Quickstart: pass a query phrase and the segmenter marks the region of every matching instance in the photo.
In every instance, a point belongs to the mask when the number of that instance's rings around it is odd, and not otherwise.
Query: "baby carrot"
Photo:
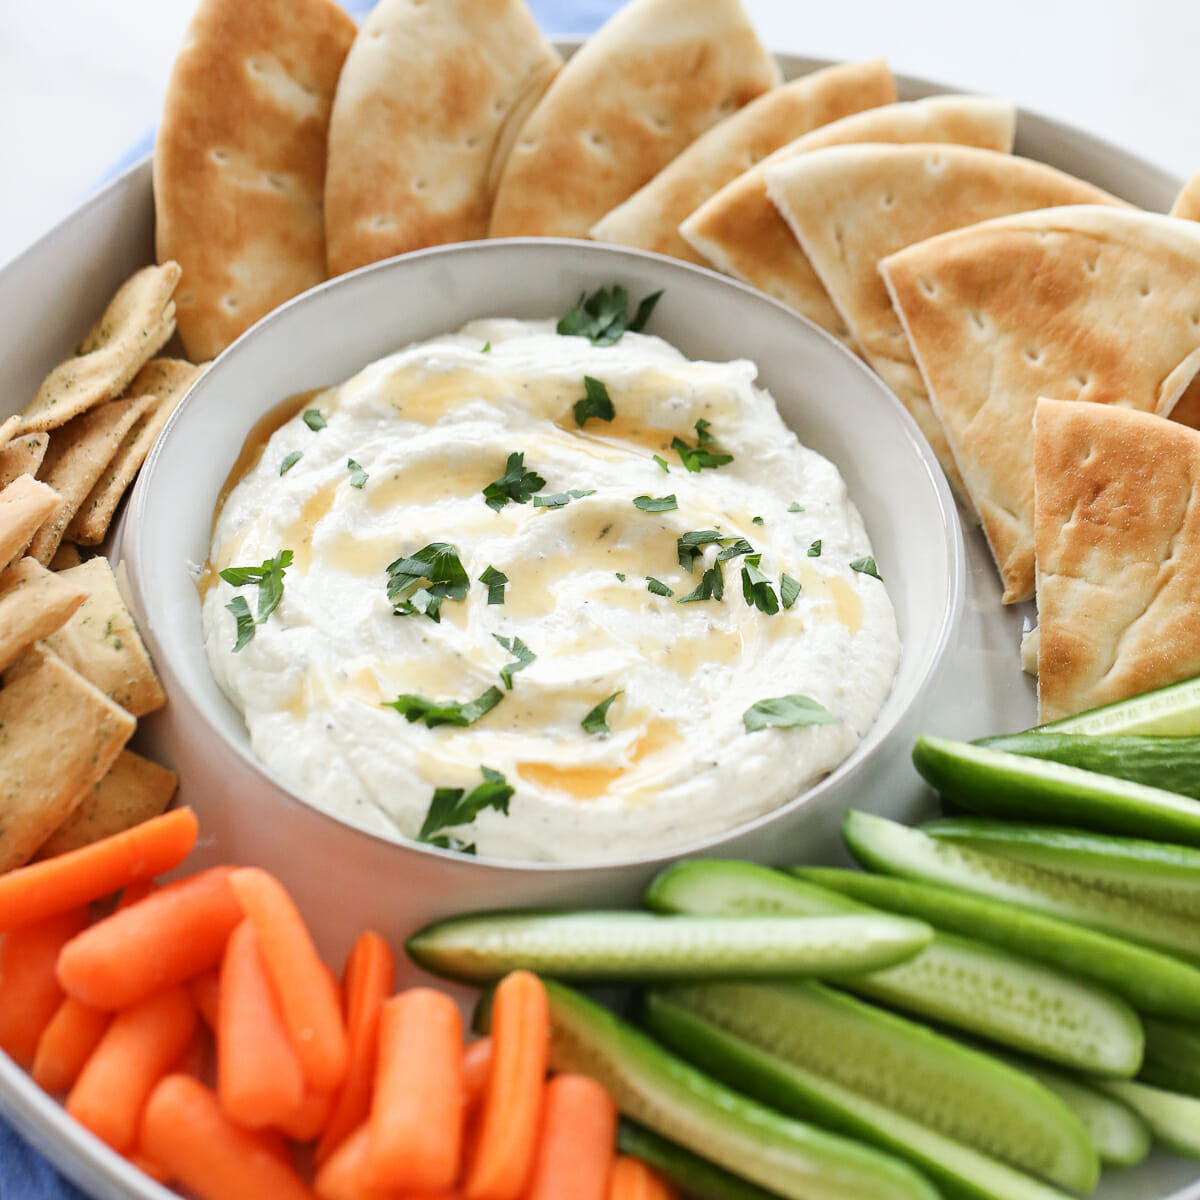
[[[378,1187],[433,1191],[453,1187],[460,1169],[464,1115],[462,1062],[463,1050],[462,1017],[453,998],[431,988],[412,988],[384,1003],[380,1019],[377,1075],[370,1113],[369,1180]]]
[[[678,1200],[678,1192],[640,1159],[622,1155],[615,1158],[610,1176],[610,1183],[607,1200]]]
[[[68,1095],[66,1106],[68,1112],[111,1147],[123,1153],[135,1148],[141,1112],[149,1095],[187,1047],[197,1026],[196,1012],[184,987],[170,987],[117,1014]]]
[[[373,1187],[368,1181],[369,1130],[365,1124],[346,1137],[318,1171],[314,1184],[314,1190],[319,1200],[460,1200],[460,1193],[455,1190],[432,1192],[415,1192]]]
[[[468,1115],[476,1110],[484,1097],[492,1068],[493,1052],[493,1045],[490,1037],[484,1037],[468,1045],[465,1050],[463,1060],[463,1078],[464,1102]]]
[[[219,1019],[219,968],[210,968],[193,977],[187,985],[193,1001],[205,1022],[214,1034],[217,1030]]]
[[[605,1088],[585,1075],[561,1074],[552,1078],[546,1085],[536,1154],[532,1174],[523,1200],[555,1200],[569,1196],[573,1200],[607,1200],[610,1175],[614,1159],[617,1118],[616,1106]]]
[[[81,907],[11,930],[0,937],[0,1047],[24,1068],[29,1069],[34,1062],[39,1040],[63,1001],[63,992],[56,975],[55,966],[63,947],[87,925],[87,910]]]
[[[336,982],[322,962],[300,914],[282,884],[260,868],[245,868],[234,871],[229,880],[241,909],[254,926],[263,958],[280,1004],[284,1022],[309,1084],[317,1092],[331,1092],[343,1084],[348,1064],[349,1050]]]
[[[229,937],[220,971],[217,1034],[217,1091],[223,1111],[240,1125],[254,1129],[280,1124],[298,1109],[304,1094],[304,1079],[299,1060],[289,1038],[260,952],[253,924],[244,919]]]
[[[58,977],[66,992],[99,1009],[129,1008],[164,987],[184,982],[219,961],[229,935],[243,915],[230,887],[231,867],[216,867],[163,887],[129,908],[121,909],[73,939],[63,950],[58,963]]]
[[[188,1076],[170,1075],[160,1082],[147,1101],[142,1121],[139,1151],[161,1166],[168,1176],[203,1200],[311,1200],[311,1193],[294,1169],[257,1134],[240,1128],[222,1112],[216,1094]]]
[[[532,1167],[543,1095],[549,1043],[549,1005],[544,985],[534,974],[516,970],[500,982],[495,991],[492,1013],[493,1066],[480,1117],[475,1151],[463,1192],[467,1200],[516,1200],[522,1194]]]
[[[165,1186],[170,1184],[170,1178],[165,1169],[145,1155],[137,1151],[133,1151],[124,1156],[131,1164],[157,1182]]]
[[[48,1093],[63,1093],[69,1091],[109,1025],[111,1014],[88,1006],[69,996],[64,998],[38,1041],[31,1073],[35,1082]]]
[[[323,1163],[341,1141],[363,1122],[368,1115],[376,1063],[380,1012],[383,1002],[391,993],[394,981],[395,966],[393,953],[385,940],[373,931],[365,931],[357,940],[348,958],[344,975],[344,986],[349,1058],[346,1080],[337,1096],[334,1109],[316,1150],[316,1164]]]
[[[333,1111],[336,1098],[333,1093],[318,1093],[307,1087],[297,1108],[284,1119],[278,1123],[277,1128],[286,1136],[295,1142],[310,1142],[320,1137],[326,1128]]]
[[[194,813],[186,807],[150,819],[133,828],[72,851],[13,870],[0,877],[0,930],[12,929],[91,902],[140,881],[177,867],[189,854],[197,839],[198,827]]]

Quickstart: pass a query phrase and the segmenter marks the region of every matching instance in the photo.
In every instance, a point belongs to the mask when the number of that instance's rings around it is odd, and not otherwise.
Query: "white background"
[[[765,40],[774,49],[818,57],[845,58],[885,54],[897,72],[928,76],[959,88],[1001,95],[1099,134],[1182,176],[1200,169],[1200,0],[1006,0],[1005,4],[952,0],[745,0]],[[0,0],[0,264],[8,260],[68,212],[154,123],[175,51],[195,0]],[[538,11],[569,14],[558,24],[565,33],[587,21],[599,0],[533,2]]]

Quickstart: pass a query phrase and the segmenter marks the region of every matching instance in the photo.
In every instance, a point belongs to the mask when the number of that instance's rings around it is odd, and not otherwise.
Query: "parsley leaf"
[[[647,590],[653,594],[666,597],[672,597],[674,593],[673,589],[654,577],[646,577]]]
[[[638,509],[647,512],[658,512],[674,510],[678,508],[677,500],[674,494],[663,497],[656,498],[645,495],[641,495],[634,498],[633,503]]]
[[[350,471],[350,485],[355,488],[362,489],[368,480],[369,475],[356,460],[349,458],[347,464]]]
[[[617,579],[622,583],[626,581],[626,575],[620,571],[615,573]]]
[[[782,603],[784,609],[790,609],[802,590],[799,582],[783,572],[780,583],[780,595]]]
[[[813,541],[808,549],[807,554],[808,557],[820,557],[822,550],[822,539],[818,539]]]
[[[779,603],[769,579],[760,569],[761,554],[746,557],[741,573],[743,596],[747,605],[769,615],[779,612]]]
[[[262,624],[274,611],[282,598],[284,573],[293,560],[293,551],[282,550],[274,557],[266,560],[258,567],[235,567],[227,568],[218,574],[221,579],[235,587],[242,587],[254,583],[258,585],[258,608],[255,624]]]
[[[487,604],[492,605],[503,605],[505,601],[505,588],[509,581],[508,576],[490,564],[478,578],[488,589],[488,595]]]
[[[590,416],[610,423],[615,418],[615,408],[604,383],[592,377],[585,375],[583,380],[586,393],[585,397],[575,402],[572,409],[577,427],[582,427]]]
[[[411,615],[421,612],[439,624],[442,599],[462,601],[468,592],[470,580],[453,545],[435,542],[429,544],[411,556],[393,561],[387,568],[388,579],[387,594],[395,615]]]
[[[791,513],[797,513],[804,512],[805,510],[804,506],[796,502],[792,502],[788,507],[787,511]]]
[[[769,727],[789,728],[813,725],[837,723],[838,719],[819,703],[805,696],[794,694],[775,698],[760,700],[744,712],[743,719],[746,732],[751,732]]]
[[[763,526],[765,523],[763,516],[756,516],[752,518],[752,523],[758,526]]]
[[[459,839],[446,835],[435,837],[442,830],[471,823],[481,811],[491,808],[508,816],[509,802],[515,790],[499,772],[485,766],[480,769],[484,780],[465,796],[462,788],[436,788],[426,816],[416,840],[474,854],[474,846],[463,846]]]
[[[640,301],[634,317],[627,327],[630,332],[641,332],[648,321],[657,303],[663,294],[663,289],[650,294]]]
[[[302,451],[296,450],[285,456],[281,463],[279,471],[280,476],[284,475],[304,456]]]
[[[533,504],[534,508],[560,508],[565,506],[572,500],[595,494],[595,489],[577,490],[573,489],[567,492],[553,494],[546,496],[533,496]]]
[[[710,423],[704,419],[699,419],[695,425],[697,436],[697,444],[694,448],[681,438],[677,436],[673,438],[671,446],[678,454],[685,468],[690,472],[698,472],[703,469],[720,467],[733,461],[733,456],[725,453],[715,453],[707,448],[715,442],[709,430]]]
[[[668,463],[663,457],[655,453],[652,457],[654,462],[666,473],[670,474],[670,469]]]
[[[507,690],[511,690],[513,685],[512,676],[534,662],[537,657],[519,637],[505,638],[498,634],[493,634],[494,639],[506,650],[515,656],[515,661],[506,665],[501,669],[500,674]]]
[[[661,291],[645,297],[639,304],[631,321],[628,315],[629,296],[626,289],[618,284],[610,288],[602,287],[590,295],[582,294],[577,302],[557,323],[556,332],[561,335],[586,336],[593,344],[603,346],[615,344],[626,331],[639,332],[643,329],[661,295]]]
[[[604,735],[610,732],[607,722],[608,711],[613,702],[621,695],[622,691],[616,691],[591,709],[581,721],[581,726],[585,732]]]
[[[487,505],[495,511],[499,511],[510,501],[521,504],[526,503],[545,485],[545,479],[536,473],[524,468],[524,452],[513,452],[508,457],[504,475],[490,483],[482,490]]]
[[[485,344],[482,348],[481,353],[486,353],[490,352],[492,348],[490,340],[485,343]]]
[[[690,593],[680,599],[678,603],[686,603],[714,599],[718,601],[722,600],[724,591],[724,582],[721,561],[717,560],[712,566],[704,571],[697,587]]]
[[[441,725],[465,727],[473,724],[503,700],[503,692],[493,685],[475,699],[467,702],[433,701],[416,694],[400,694],[395,701],[383,702],[382,706],[392,708],[406,718],[411,723],[422,720],[429,729]]]
[[[236,640],[233,648],[235,652],[239,651],[253,639],[255,631],[255,623],[247,602],[243,596],[235,596],[226,608],[235,617],[237,633]]]
[[[696,559],[701,556],[703,546],[721,542],[721,536],[719,531],[711,529],[687,532],[677,539],[677,554],[680,565],[690,573]]]
[[[723,548],[716,558],[720,562],[724,562],[741,555],[753,553],[753,546],[742,537],[720,539]]]
[[[326,428],[327,423],[318,409],[309,409],[304,412],[303,416],[303,420],[310,430],[315,432]]]
[[[882,577],[878,572],[874,558],[869,556],[852,561],[849,565],[855,571],[869,575],[881,581],[882,583]]]

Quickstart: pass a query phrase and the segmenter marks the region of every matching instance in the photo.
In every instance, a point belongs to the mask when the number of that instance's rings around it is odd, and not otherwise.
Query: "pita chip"
[[[726,184],[786,144],[807,133],[856,112],[896,102],[895,84],[884,59],[830,66],[771,89],[700,136],[629,199],[602,218],[589,232],[594,239],[652,251],[704,265],[707,260],[678,233],[679,224]]]
[[[0,570],[7,568],[23,554],[39,529],[59,506],[61,498],[54,488],[27,475],[22,475],[0,491]]]
[[[87,598],[87,592],[59,574],[53,573],[32,558],[25,558],[0,574],[0,670],[5,670],[33,644],[57,630],[70,619]]]
[[[84,800],[93,786],[106,774],[134,730],[136,720],[45,648],[35,645],[6,672],[0,695],[0,873],[24,864]]]
[[[0,447],[0,488],[5,488],[21,475],[26,474],[35,476],[44,458],[48,442],[48,435],[42,431],[19,437]]]
[[[1200,173],[1196,173],[1185,185],[1174,202],[1170,215],[1174,217],[1195,221],[1200,221]]]
[[[853,348],[847,327],[767,191],[766,169],[798,155],[831,146],[857,143],[950,142],[1009,153],[1015,131],[1015,110],[1010,103],[974,96],[942,96],[870,109],[824,126],[793,141],[727,185],[681,224],[679,233],[717,269],[753,285],[796,310]]]
[[[561,66],[561,58],[543,36],[523,0],[445,0],[417,5],[408,0],[381,0],[369,14],[350,51],[339,79],[330,122],[325,213],[329,274],[335,275],[396,254],[438,244],[486,237],[497,176],[519,129]]]
[[[1200,675],[1200,434],[1157,416],[1110,405],[1041,399],[1037,403],[1034,448],[1039,636],[1038,668],[1041,721],[1050,721]]]
[[[338,74],[357,30],[351,18],[331,0],[201,0],[172,69],[155,147],[153,172],[158,260],[175,259],[183,269],[183,284],[176,298],[178,326],[188,357],[197,362],[213,357],[267,312],[325,278],[323,199],[327,130]]]
[[[916,420],[961,496],[966,494],[943,429],[931,405],[904,333],[878,269],[878,262],[891,253],[941,233],[1002,215],[1066,204],[1121,204],[1098,188],[1039,163],[994,151],[951,144],[865,144],[832,147],[796,156],[766,169],[767,190],[804,251],[867,362],[879,373]]]
[[[85,560],[75,544],[63,541],[59,546],[49,564],[49,569],[56,572],[80,565]]]
[[[490,226],[490,236],[543,236],[585,237],[599,219],[629,197],[706,130],[780,82],[779,69],[756,35],[739,0],[630,0],[569,60],[523,125],[499,179]]]
[[[1003,578],[1005,603],[1028,599],[1034,591],[1033,416],[1038,395],[1113,404],[1167,416],[1200,368],[1200,225],[1130,209],[1095,206],[1070,206],[999,218],[921,242],[884,259],[880,268]]]

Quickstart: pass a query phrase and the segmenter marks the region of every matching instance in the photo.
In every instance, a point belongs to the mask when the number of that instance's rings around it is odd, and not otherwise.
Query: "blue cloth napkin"
[[[0,1200],[87,1200],[85,1194],[64,1179],[0,1117]],[[619,6],[619,0],[529,0],[530,6],[542,29],[549,34],[588,34],[598,28]],[[138,160],[152,149],[154,130],[149,130],[118,162],[114,163],[105,178],[109,178]],[[360,0],[343,0],[344,6],[359,20],[372,6]]]

